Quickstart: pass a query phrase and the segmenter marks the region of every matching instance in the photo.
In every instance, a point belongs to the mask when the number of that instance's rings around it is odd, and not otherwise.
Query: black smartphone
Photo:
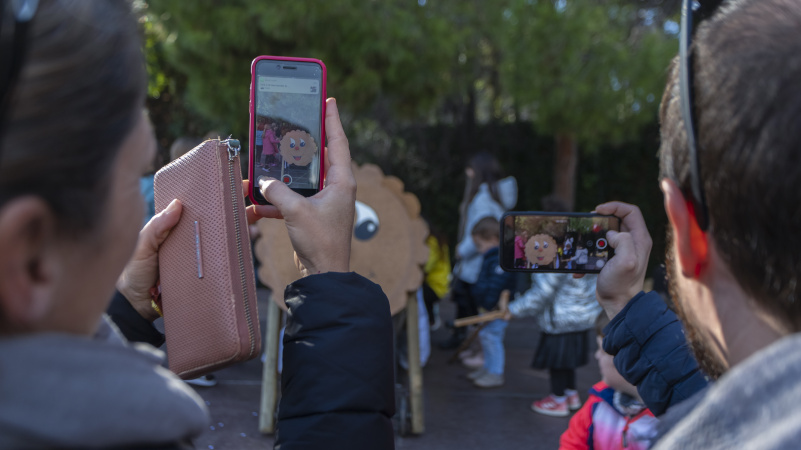
[[[248,175],[251,182],[249,196],[254,204],[269,204],[260,193],[258,180],[265,176],[280,180],[296,192],[310,197],[321,190],[324,177],[324,166],[325,134],[324,125],[326,90],[326,69],[321,60],[306,58],[259,56],[252,62],[251,71],[250,106],[250,134]]]
[[[501,218],[501,247],[500,262],[502,269],[508,271],[531,272],[598,273],[613,256],[613,249],[609,246],[606,236],[608,230],[620,231],[620,221],[619,217],[587,213],[517,212],[508,212]]]

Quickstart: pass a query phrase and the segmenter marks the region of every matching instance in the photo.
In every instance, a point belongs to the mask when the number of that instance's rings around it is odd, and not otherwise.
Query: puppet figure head
[[[526,258],[531,262],[536,264],[539,266],[547,265],[553,262],[557,252],[557,244],[553,237],[545,234],[538,234],[531,237],[526,244],[525,251]]]
[[[311,135],[304,131],[298,130],[294,130],[286,133],[283,137],[280,143],[280,152],[283,159],[291,164],[298,166],[307,166],[312,162],[317,150],[317,146]]]

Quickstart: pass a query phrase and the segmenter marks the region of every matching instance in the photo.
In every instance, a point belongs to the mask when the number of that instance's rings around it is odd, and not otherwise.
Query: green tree
[[[634,137],[644,125],[653,122],[664,81],[665,66],[676,50],[676,41],[667,35],[654,22],[649,26],[642,23],[640,9],[629,3],[586,0],[513,0],[503,12],[504,23],[499,32],[503,55],[501,70],[504,88],[522,119],[532,121],[540,131],[555,136],[555,150],[553,192],[572,208],[574,203],[579,144],[594,150],[599,143],[618,142]]]
[[[185,98],[190,105],[211,119],[228,122],[232,132],[244,137],[247,126],[247,94],[250,81],[250,64],[254,57],[265,54],[321,58],[328,66],[329,95],[346,98],[349,111],[377,116],[385,121],[424,116],[448,86],[443,77],[451,63],[442,55],[453,55],[456,43],[446,18],[432,14],[412,2],[396,0],[380,1],[345,0],[325,2],[289,0],[268,2],[249,0],[226,1],[200,0],[192,2],[167,0],[148,3],[147,19],[167,30],[164,49],[167,62],[186,78]]]

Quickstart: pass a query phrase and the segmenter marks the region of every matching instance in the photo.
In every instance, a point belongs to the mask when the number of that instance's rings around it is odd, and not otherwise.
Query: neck
[[[750,356],[790,333],[790,329],[778,318],[770,314],[761,307],[750,296],[745,293],[728,270],[717,277],[710,286],[712,291],[707,294],[714,298],[714,307],[718,316],[720,337],[725,344],[726,351],[725,358],[730,367],[737,365]]]

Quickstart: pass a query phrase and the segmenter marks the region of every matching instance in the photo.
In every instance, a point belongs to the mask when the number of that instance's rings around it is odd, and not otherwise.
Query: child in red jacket
[[[610,321],[603,310],[596,321],[598,348],[595,354],[603,380],[594,385],[586,402],[570,421],[568,430],[560,437],[560,449],[587,449],[602,450],[619,449],[642,450],[649,448],[651,439],[656,435],[657,420],[642,402],[634,386],[624,380],[615,368],[612,356],[604,352],[601,343],[603,336],[602,330]]]

